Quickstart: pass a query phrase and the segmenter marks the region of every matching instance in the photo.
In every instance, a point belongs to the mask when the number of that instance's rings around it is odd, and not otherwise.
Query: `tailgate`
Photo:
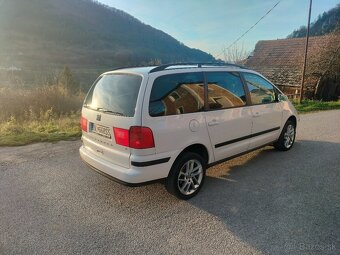
[[[117,127],[121,128],[128,129],[132,126],[136,125],[133,117],[126,117],[116,116],[91,110],[92,109],[83,108],[82,112],[82,116],[86,118],[88,122],[88,132],[83,132],[82,140],[85,147],[98,157],[117,165],[128,168],[130,167],[130,159],[131,149],[127,147],[116,144],[116,143],[113,131],[113,127]]]
[[[136,126],[140,125],[141,120],[136,113],[136,109],[140,88],[142,81],[142,77],[138,75],[119,73],[114,73],[100,76],[90,90],[84,102],[81,116],[87,120],[87,131],[83,131],[82,141],[85,147],[98,157],[117,165],[128,168],[130,167],[130,159],[131,149],[127,146],[117,144],[116,141],[113,128],[129,130],[131,126]]]

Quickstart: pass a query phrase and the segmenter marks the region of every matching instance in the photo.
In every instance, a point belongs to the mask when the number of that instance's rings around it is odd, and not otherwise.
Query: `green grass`
[[[296,109],[299,113],[303,113],[314,112],[318,111],[329,110],[340,109],[340,100],[338,101],[331,101],[325,102],[327,101],[321,101],[305,100],[300,104],[296,102],[293,102],[294,105]]]
[[[60,82],[67,79],[62,79],[62,75],[55,84],[38,84],[32,88],[11,86],[7,87],[0,87],[0,146],[12,146],[23,145],[38,142],[54,142],[62,140],[70,140],[77,139],[81,136],[81,132],[79,123],[80,115],[80,111],[84,97],[83,92],[75,93],[72,92],[67,82]]]
[[[12,116],[8,121],[0,122],[0,146],[16,146],[29,144],[39,142],[55,142],[63,140],[74,140],[80,138],[81,132],[79,123],[80,113],[75,113],[65,116],[57,117],[49,111],[44,112],[39,117],[22,121],[18,121]],[[305,100],[300,104],[293,102],[294,105],[299,113],[305,113],[325,110],[340,109],[340,100],[338,101],[325,102],[319,101]]]
[[[73,115],[67,116],[46,120],[30,120],[19,122],[12,118],[9,121],[0,123],[0,146],[13,146],[24,145],[32,143],[41,142],[54,142],[62,140],[73,140],[77,139],[81,136],[81,132],[79,124],[79,117],[78,113]]]

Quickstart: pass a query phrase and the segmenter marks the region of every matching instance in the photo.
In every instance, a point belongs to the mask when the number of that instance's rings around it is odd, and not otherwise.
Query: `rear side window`
[[[276,101],[275,98],[275,90],[272,84],[271,84],[267,81],[261,77],[255,74],[249,73],[243,73],[243,75],[249,90],[252,103],[253,104],[261,104],[272,103]]]
[[[242,82],[238,73],[230,72],[207,72],[208,93],[208,97],[209,109],[212,110],[224,109],[243,106],[246,104],[246,97],[244,88]]]
[[[123,74],[113,74],[111,75],[105,75],[100,78],[92,87],[89,92],[84,102],[84,106],[95,110],[102,111],[108,113],[129,117],[133,117],[135,113],[136,102],[139,91],[141,85],[142,77],[137,75]]]
[[[204,110],[204,79],[202,73],[180,73],[178,74],[172,74],[159,77],[154,81],[150,97],[149,108],[149,113],[151,117],[174,115],[198,112]]]

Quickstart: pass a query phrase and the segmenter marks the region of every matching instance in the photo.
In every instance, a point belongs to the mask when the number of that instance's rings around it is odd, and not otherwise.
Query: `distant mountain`
[[[91,0],[0,0],[0,67],[4,68],[13,67],[21,69],[25,73],[39,72],[61,68],[66,65],[70,66],[72,70],[76,71],[78,77],[86,76],[92,78],[100,71],[112,69],[113,67],[145,64],[155,62],[160,63],[191,61],[214,61],[213,56],[197,49],[189,48],[169,35],[163,32],[143,23],[132,16],[120,10],[106,6]]]
[[[319,36],[328,34],[336,30],[336,29],[340,29],[340,4],[337,4],[337,6],[324,13],[323,14],[318,16],[318,18],[312,23],[311,24],[310,31],[310,35],[313,36]],[[306,26],[301,26],[300,28],[294,31],[289,36],[288,34],[288,38],[294,38],[305,37],[307,32],[307,30]]]

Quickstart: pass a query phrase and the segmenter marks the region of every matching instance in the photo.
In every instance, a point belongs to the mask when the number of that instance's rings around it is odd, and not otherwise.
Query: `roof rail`
[[[226,67],[231,66],[240,68],[244,69],[248,69],[246,67],[239,65],[230,63],[210,62],[189,63],[191,62],[187,63],[178,63],[166,64],[158,66],[150,70],[149,73],[152,73],[162,71],[169,67],[174,66],[197,66],[197,68],[201,68],[203,66],[213,66]]]
[[[117,67],[113,69],[109,70],[111,71],[109,72],[118,70],[122,69],[135,68],[144,67],[146,66],[141,65],[137,65],[135,66],[125,66]]]

